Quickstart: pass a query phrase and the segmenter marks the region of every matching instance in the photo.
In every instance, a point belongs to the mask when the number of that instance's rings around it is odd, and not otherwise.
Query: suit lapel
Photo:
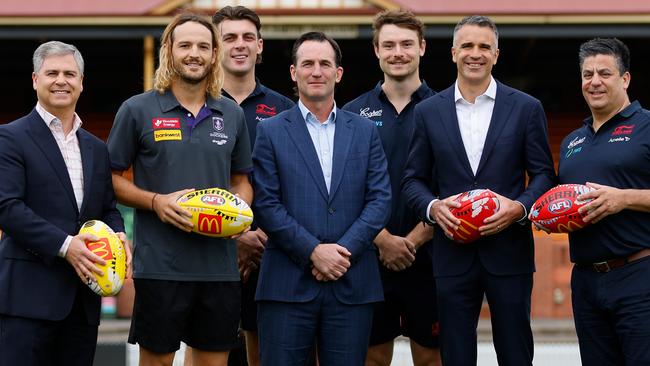
[[[80,211],[81,214],[87,205],[88,200],[91,199],[90,195],[91,181],[92,177],[93,155],[93,146],[88,136],[84,134],[79,130],[77,134],[81,156],[83,173],[83,189],[84,197]]]
[[[52,167],[57,178],[65,189],[68,198],[73,206],[78,209],[74,193],[69,174],[60,150],[52,133],[38,113],[33,109],[29,121],[30,125],[28,131],[35,144],[43,153],[46,159]]]
[[[295,145],[298,151],[304,160],[308,171],[310,172],[320,192],[326,200],[328,195],[323,174],[317,154],[310,135],[307,129],[306,123],[303,118],[299,108],[297,106],[286,116],[286,123],[285,127],[289,136]]]
[[[497,83],[497,90],[495,103],[490,123],[479,165],[477,169],[477,176],[481,171],[494,147],[505,126],[512,111],[513,99],[508,97],[508,92],[504,88],[502,84]]]
[[[447,134],[450,143],[455,150],[457,155],[461,161],[464,169],[473,177],[473,173],[464,145],[460,131],[456,110],[454,95],[455,89],[453,85],[441,93],[444,98],[444,103],[443,107],[438,109],[440,116],[440,118]]]
[[[340,184],[342,177],[351,143],[353,139],[354,131],[354,127],[349,116],[343,115],[340,110],[337,114],[336,126],[334,138],[333,150],[332,173],[329,198],[331,199],[335,195],[336,191]]]

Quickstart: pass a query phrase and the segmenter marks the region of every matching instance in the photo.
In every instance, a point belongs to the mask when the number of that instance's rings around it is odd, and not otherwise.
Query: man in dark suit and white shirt
[[[496,81],[490,73],[499,56],[497,28],[490,18],[472,15],[461,20],[454,30],[452,58],[458,69],[457,82],[452,86],[416,106],[416,132],[412,139],[402,188],[412,208],[427,220],[438,225],[441,230],[435,230],[432,251],[438,296],[442,363],[447,366],[476,364],[476,327],[484,296],[489,303],[495,348],[500,365],[524,366],[533,364],[533,343],[530,325],[530,303],[534,266],[534,250],[531,226],[526,222],[527,210],[539,196],[554,185],[556,179],[549,147],[545,115],[540,102],[530,96]],[[450,208],[460,206],[452,200],[458,193],[479,188],[491,189],[500,200],[500,210],[485,220],[480,229],[482,238],[472,244],[458,244],[448,238],[461,222],[450,213]]]
[[[22,365],[27,366],[55,365],[89,366],[93,364],[100,314],[100,298],[86,286],[87,280],[102,271],[95,266],[106,262],[88,249],[85,242],[98,239],[88,234],[76,234],[86,220],[100,219],[117,232],[123,231],[123,221],[116,207],[107,150],[103,142],[81,128],[81,120],[74,110],[83,88],[84,61],[76,47],[52,40],[39,46],[33,56],[34,70],[32,78],[38,101],[31,113],[0,128],[0,226],[5,231],[0,242],[0,366]],[[118,233],[121,240],[125,240],[124,233]],[[131,258],[127,249],[127,264]]]

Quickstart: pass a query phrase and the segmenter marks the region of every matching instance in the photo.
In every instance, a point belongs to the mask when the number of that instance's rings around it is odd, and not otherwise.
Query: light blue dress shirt
[[[328,193],[330,191],[332,168],[336,114],[337,108],[335,103],[326,121],[321,122],[316,118],[314,114],[310,112],[304,104],[299,99],[298,106],[304,119],[318,157]]]

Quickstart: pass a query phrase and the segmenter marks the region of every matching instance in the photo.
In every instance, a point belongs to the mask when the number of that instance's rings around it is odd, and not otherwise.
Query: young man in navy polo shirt
[[[262,85],[255,75],[256,67],[262,60],[263,42],[260,31],[261,23],[258,15],[252,10],[242,6],[226,6],[215,13],[212,20],[220,32],[223,49],[222,65],[224,73],[223,95],[237,102],[244,111],[252,147],[255,141],[257,123],[294,106],[290,99]],[[240,236],[237,241],[239,271],[242,278],[242,303],[241,326],[245,335],[248,363],[251,366],[259,365],[259,354],[257,338],[257,307],[254,299],[261,257],[265,247],[267,236],[259,227]]]
[[[573,311],[583,364],[592,366],[607,365],[650,365],[650,251],[650,111],[643,109],[637,101],[631,103],[626,91],[631,81],[629,49],[619,39],[593,39],[581,45],[579,55],[583,95],[593,115],[584,121],[584,125],[571,133],[562,141],[559,168],[560,183],[585,183],[596,190],[577,197],[582,200],[593,199],[579,210],[587,216],[583,219],[592,224],[569,235],[571,261],[575,263],[572,276]]]
[[[417,215],[408,208],[405,199],[401,198],[400,186],[408,151],[408,142],[414,130],[413,111],[416,103],[435,94],[419,77],[419,62],[425,51],[424,26],[412,13],[405,11],[386,11],[376,15],[373,26],[373,40],[375,52],[385,78],[373,89],[347,104],[342,108],[373,120],[378,130],[387,159],[392,191],[392,211],[389,223],[374,240],[382,266],[381,273],[386,301],[376,304],[366,365],[390,365],[393,353],[393,339],[400,335],[409,336],[413,360],[416,366],[439,365],[438,334],[435,288],[429,248],[433,227],[419,223]]]

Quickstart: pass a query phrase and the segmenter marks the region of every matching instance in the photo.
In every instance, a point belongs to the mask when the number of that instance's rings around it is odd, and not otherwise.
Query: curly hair
[[[206,90],[208,94],[214,98],[220,98],[224,77],[221,65],[222,54],[221,49],[221,44],[216,29],[212,23],[208,20],[199,15],[190,13],[182,13],[174,17],[163,33],[160,41],[161,45],[159,53],[159,65],[154,74],[154,89],[160,93],[163,93],[171,87],[172,81],[177,74],[173,66],[172,47],[174,39],[174,30],[179,26],[188,22],[194,22],[204,26],[210,31],[211,35],[213,48],[216,48],[216,59],[207,77],[207,83]]]

